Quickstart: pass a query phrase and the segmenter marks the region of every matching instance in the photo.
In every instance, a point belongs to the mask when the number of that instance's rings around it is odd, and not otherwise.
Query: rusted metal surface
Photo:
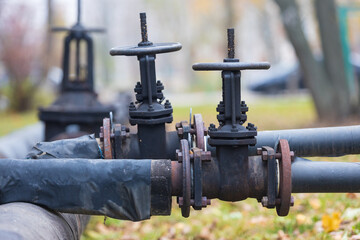
[[[178,153],[178,162],[182,162],[182,196],[178,198],[178,202],[181,209],[182,215],[184,217],[189,217],[190,211],[191,201],[190,203],[191,197],[191,171],[190,160],[189,149],[189,145],[187,141],[187,140],[182,139],[184,140],[181,140],[181,149]]]
[[[291,194],[292,190],[291,189],[292,185],[291,180],[291,153],[290,148],[288,142],[284,139],[280,139],[278,145],[277,153],[281,153],[281,158],[279,158],[279,167],[280,173],[279,171],[280,178],[278,199],[281,200],[276,205],[276,209],[279,216],[287,216],[291,205]]]
[[[277,165],[275,155],[275,150],[272,148],[267,146],[263,146],[262,149],[262,160],[266,162],[267,164],[267,170],[268,174],[267,181],[267,193],[261,200],[263,207],[272,208],[276,207],[276,200],[278,193],[278,184]]]
[[[103,151],[105,159],[112,159],[113,157],[113,152],[111,140],[111,130],[110,119],[108,118],[104,118],[103,121],[103,126],[102,130],[103,138]]]
[[[195,114],[194,117],[194,121],[195,137],[196,147],[201,149],[204,150],[205,150],[205,142],[204,138],[207,134],[207,130],[205,130],[204,122],[203,122],[201,114]]]

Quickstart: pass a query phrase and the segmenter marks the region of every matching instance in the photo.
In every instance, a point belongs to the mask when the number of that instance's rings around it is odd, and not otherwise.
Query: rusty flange
[[[205,145],[204,136],[207,135],[207,132],[205,128],[204,123],[202,119],[202,115],[200,114],[195,114],[194,117],[194,126],[196,143],[196,147],[201,149],[204,150],[205,150]]]
[[[276,207],[277,212],[279,216],[287,216],[289,211],[290,207],[294,205],[294,199],[291,195],[292,190],[291,173],[291,162],[294,156],[294,152],[290,151],[290,148],[287,139],[280,139],[277,145],[277,149],[276,153],[272,148],[266,146],[261,148],[257,148],[257,154],[262,156],[263,161],[268,161],[268,184],[267,195],[262,198],[261,202],[263,206],[268,208],[272,208]],[[274,158],[278,160],[279,168],[278,174],[274,167],[274,166],[269,164],[270,159],[274,160]],[[278,191],[274,185],[277,181],[278,175],[279,177],[278,187]],[[276,199],[273,198],[275,193]]]
[[[102,131],[103,139],[103,146],[104,158],[107,159],[111,159],[113,158],[113,154],[111,140],[111,128],[110,119],[108,118],[104,118],[103,121],[103,126],[101,130]]]
[[[287,216],[291,205],[293,205],[293,201],[291,195],[292,190],[291,173],[291,161],[293,153],[291,153],[289,145],[287,139],[280,139],[278,144],[277,151],[279,153],[281,153],[281,159],[279,159],[279,173],[280,177],[279,190],[279,194],[278,196],[279,200],[276,205],[276,209],[279,216]]]
[[[190,158],[189,145],[187,140],[183,139],[182,139],[180,143],[181,147],[181,151],[177,151],[178,161],[182,163],[182,193],[182,197],[178,197],[178,202],[181,209],[182,215],[182,216],[186,218],[189,217],[190,212],[191,200],[191,171]]]

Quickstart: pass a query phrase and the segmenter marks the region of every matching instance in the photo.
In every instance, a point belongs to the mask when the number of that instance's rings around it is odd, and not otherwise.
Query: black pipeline
[[[312,161],[300,158],[296,158],[292,165],[292,193],[329,193],[334,192],[339,193],[356,192],[360,192],[360,163],[347,162],[322,162]]]
[[[338,127],[316,128],[284,130],[270,131],[258,131],[257,142],[255,147],[249,147],[249,155],[256,155],[256,149],[265,146],[269,146],[275,148],[275,146],[280,139],[284,139],[288,140],[291,150],[294,151],[296,156],[300,157],[323,156],[340,156],[350,154],[360,154],[360,125],[354,126]]]

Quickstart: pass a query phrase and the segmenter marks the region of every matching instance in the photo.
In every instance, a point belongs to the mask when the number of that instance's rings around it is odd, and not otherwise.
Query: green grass
[[[33,110],[28,112],[19,114],[20,113],[6,112],[0,112],[0,136],[6,135],[7,134],[15,130],[26,126],[37,122],[38,120],[37,115],[37,111]]]

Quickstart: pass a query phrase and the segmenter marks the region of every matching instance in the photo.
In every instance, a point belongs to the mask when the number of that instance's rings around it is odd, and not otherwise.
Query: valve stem
[[[142,41],[143,43],[148,42],[147,24],[146,19],[146,13],[144,12],[142,13],[140,13],[140,17],[141,31]]]
[[[235,39],[234,32],[234,28],[231,28],[227,29],[228,45],[228,58],[229,58],[233,59],[235,56],[235,48],[234,37]]]

